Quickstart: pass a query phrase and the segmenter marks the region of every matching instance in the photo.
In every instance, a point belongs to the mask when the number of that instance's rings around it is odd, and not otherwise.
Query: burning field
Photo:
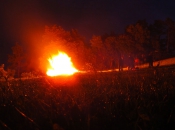
[[[39,129],[52,130],[59,129],[70,130],[75,129],[77,130],[118,129],[171,129],[175,128],[175,74],[174,67],[164,67],[162,68],[154,69],[152,68],[143,70],[105,73],[92,73],[82,74],[78,73],[73,75],[67,76],[44,77],[35,79],[21,80],[6,82],[0,82],[0,129]]]

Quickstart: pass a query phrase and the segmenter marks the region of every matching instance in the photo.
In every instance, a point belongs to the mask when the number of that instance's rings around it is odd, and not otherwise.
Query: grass
[[[26,129],[45,130],[59,129],[70,130],[86,130],[111,129],[109,130],[118,129],[127,129],[142,130],[151,129],[155,130],[164,129],[171,129],[175,128],[175,75],[174,66],[169,67],[163,67],[155,69],[153,68],[133,71],[101,73],[78,74],[68,77],[53,77],[55,78],[45,77],[36,79],[20,80],[15,80],[8,82],[0,82],[0,129],[28,130]]]

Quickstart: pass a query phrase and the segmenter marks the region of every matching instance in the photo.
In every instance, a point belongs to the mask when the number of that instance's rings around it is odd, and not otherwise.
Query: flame
[[[47,74],[48,76],[52,76],[65,75],[71,75],[78,71],[75,67],[74,69],[73,62],[72,64],[71,59],[66,53],[62,52],[58,52],[58,55],[54,56],[53,56],[47,60],[49,61],[51,67],[49,69],[48,67]]]

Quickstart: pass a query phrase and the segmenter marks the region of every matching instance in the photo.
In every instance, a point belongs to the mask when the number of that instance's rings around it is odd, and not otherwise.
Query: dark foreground
[[[69,77],[59,77],[51,78],[47,77],[43,78],[17,81],[12,81],[8,83],[4,82],[0,82],[0,129],[22,130],[97,130],[122,130],[126,129],[131,130],[145,130],[150,129],[155,130],[166,129],[175,129],[175,67],[163,67],[165,68],[138,70],[136,71],[120,72],[83,74],[79,74]]]

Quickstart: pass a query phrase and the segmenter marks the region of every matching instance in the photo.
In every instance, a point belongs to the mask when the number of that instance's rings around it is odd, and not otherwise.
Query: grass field
[[[68,77],[45,77],[34,79],[18,80],[14,80],[7,82],[0,82],[0,129],[23,130],[75,130],[109,130],[123,129],[146,130],[175,129],[175,69],[174,65],[169,67],[151,68],[132,71],[100,73],[90,73],[78,74]]]

